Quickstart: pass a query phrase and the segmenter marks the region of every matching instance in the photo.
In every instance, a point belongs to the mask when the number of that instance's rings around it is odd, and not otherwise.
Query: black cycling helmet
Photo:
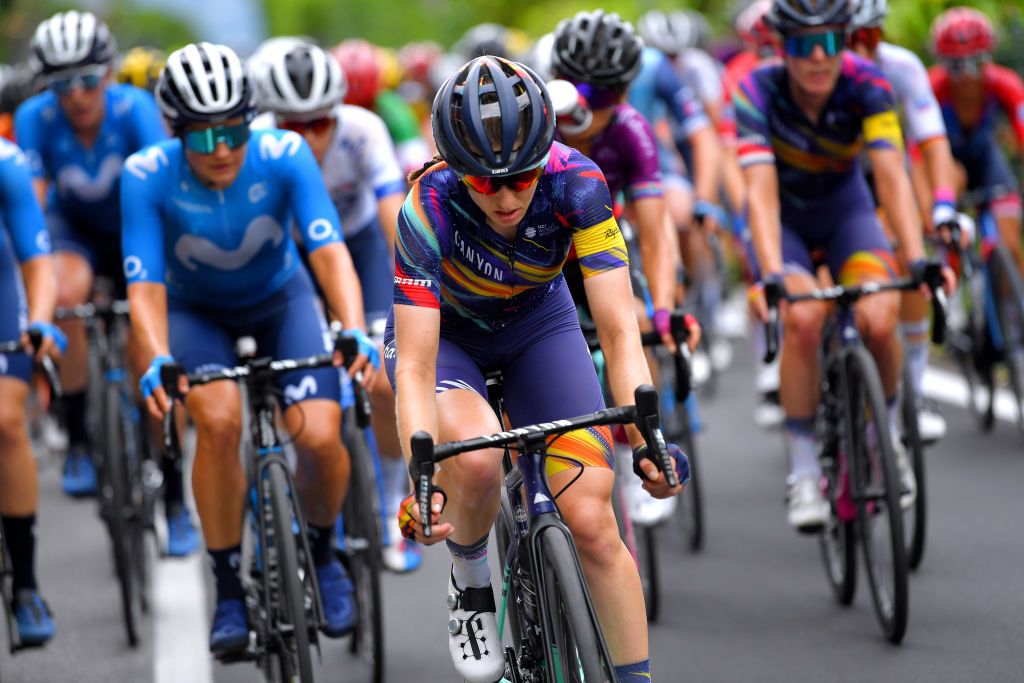
[[[851,0],[773,0],[772,6],[765,20],[780,33],[785,35],[800,30],[828,26],[848,26],[852,17]]]
[[[561,20],[555,31],[555,40],[552,57],[552,67],[557,76],[580,82],[607,87],[625,87],[635,78],[641,68],[643,41],[635,32],[631,24],[621,19],[618,14],[596,10],[591,12],[580,12],[570,19]]]
[[[434,140],[441,156],[453,170],[464,175],[495,177],[515,174],[537,166],[549,152],[554,138],[555,117],[550,98],[542,80],[530,69],[519,63],[493,56],[483,56],[471,60],[445,81],[434,98],[431,120]]]

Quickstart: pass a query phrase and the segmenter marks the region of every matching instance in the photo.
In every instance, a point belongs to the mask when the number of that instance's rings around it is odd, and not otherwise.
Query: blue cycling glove
[[[164,355],[154,357],[147,370],[140,379],[140,389],[143,397],[147,398],[151,396],[156,388],[162,386],[160,375],[160,370],[163,365],[174,363],[174,359],[170,356]]]
[[[66,350],[68,342],[66,335],[53,323],[41,321],[37,321],[30,324],[28,328],[28,332],[39,332],[44,339],[48,337],[52,338],[60,353],[63,354]]]
[[[694,217],[699,223],[703,222],[704,218],[709,216],[715,219],[719,225],[725,227],[728,221],[728,217],[724,209],[713,202],[707,200],[697,199],[694,204],[693,213]]]
[[[354,337],[357,341],[359,354],[365,355],[376,370],[380,370],[381,362],[377,346],[363,331],[357,328],[353,328],[343,333]]]
[[[674,459],[676,473],[680,484],[686,485],[690,479],[690,471],[688,459],[685,453],[676,444],[670,443],[667,445],[670,456]],[[644,481],[649,481],[646,476],[640,468],[640,462],[647,457],[647,453],[648,449],[645,443],[633,450],[633,472]]]

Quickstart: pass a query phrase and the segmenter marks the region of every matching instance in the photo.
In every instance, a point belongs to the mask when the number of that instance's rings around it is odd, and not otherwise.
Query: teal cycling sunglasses
[[[219,143],[224,142],[230,150],[234,150],[247,142],[251,131],[246,123],[229,126],[224,124],[201,130],[186,132],[183,137],[186,147],[191,151],[202,154],[212,154],[216,149]]]
[[[62,96],[66,95],[76,88],[80,88],[88,91],[92,91],[101,85],[107,72],[107,67],[103,66],[89,71],[80,72],[69,76],[51,79],[47,86],[58,95]]]
[[[802,34],[785,37],[784,42],[784,50],[787,55],[800,58],[807,58],[813,54],[815,47],[821,46],[826,56],[832,57],[838,54],[844,49],[846,41],[846,33],[841,31],[833,31],[831,32]]]

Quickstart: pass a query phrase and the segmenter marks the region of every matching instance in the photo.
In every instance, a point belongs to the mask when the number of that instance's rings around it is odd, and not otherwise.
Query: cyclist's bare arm
[[[689,137],[693,152],[694,167],[691,171],[694,181],[694,191],[696,199],[718,204],[718,196],[722,175],[722,150],[715,128],[706,125],[695,132]]]
[[[421,430],[430,433],[436,442],[439,438],[439,429],[435,398],[436,362],[439,345],[440,325],[440,309],[396,304],[394,310],[395,345],[398,350],[395,384],[401,389],[396,392],[396,416],[401,445],[407,461],[411,456],[409,450],[411,434]]]
[[[778,177],[774,164],[754,164],[744,169],[744,176],[747,182],[749,223],[756,256],[762,272],[767,275],[782,273],[780,208]]]
[[[384,231],[390,255],[394,253],[394,247],[396,236],[398,214],[405,200],[405,195],[401,193],[396,193],[382,197],[378,201],[378,217],[380,224]]]
[[[170,356],[169,343],[167,301],[166,287],[162,284],[150,282],[136,282],[128,285],[127,292],[131,313],[130,318],[132,337],[137,345],[144,364],[148,364],[158,356]],[[165,414],[170,408],[167,395],[161,386],[154,390],[152,397],[161,413]]]
[[[869,149],[868,153],[875,178],[875,184],[880,204],[884,210],[909,262],[925,258],[922,235],[922,227],[911,185],[904,164],[904,153],[902,149]]]
[[[672,223],[665,220],[666,210],[663,197],[645,197],[633,201],[632,206],[635,217],[644,272],[647,278],[651,296],[655,309],[665,309],[670,310],[674,307],[676,271],[678,255],[677,235]],[[626,291],[630,290],[627,282]]]

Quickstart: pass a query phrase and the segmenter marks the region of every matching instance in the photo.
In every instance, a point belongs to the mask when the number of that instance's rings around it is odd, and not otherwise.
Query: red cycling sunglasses
[[[877,48],[882,39],[883,32],[881,27],[864,27],[856,30],[849,34],[848,43],[849,47],[854,47],[859,44],[864,45],[868,50],[873,51]]]
[[[462,182],[471,189],[481,194],[488,195],[495,195],[504,186],[515,192],[523,192],[539,180],[544,173],[546,164],[519,173],[505,176],[491,177],[464,175],[459,176]]]
[[[323,135],[335,122],[335,118],[331,116],[326,116],[307,121],[299,121],[278,119],[278,127],[283,130],[287,130],[303,134],[307,131],[310,131],[317,135]]]

